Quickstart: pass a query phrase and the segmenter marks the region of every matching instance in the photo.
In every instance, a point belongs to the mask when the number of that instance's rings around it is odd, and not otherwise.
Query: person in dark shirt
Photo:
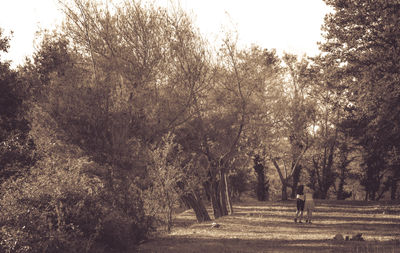
[[[301,221],[303,217],[304,205],[305,198],[304,193],[304,185],[299,185],[297,189],[296,201],[297,207],[297,211],[294,220],[295,224],[299,218],[299,223],[302,223],[302,221]]]

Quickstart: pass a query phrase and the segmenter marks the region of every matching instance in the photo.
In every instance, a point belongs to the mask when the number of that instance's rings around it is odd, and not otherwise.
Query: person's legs
[[[300,210],[299,208],[300,212],[300,223],[303,217],[304,205],[305,205],[304,201],[301,201],[300,204]]]
[[[307,217],[306,222],[311,223],[312,217],[312,211],[314,211],[310,208],[308,208],[307,211]]]
[[[306,208],[307,215],[306,216],[306,224],[309,220],[310,216],[310,209],[308,208]]]
[[[300,206],[301,208],[300,203],[298,198],[296,202],[296,207],[297,209],[294,221],[296,224],[297,220],[297,219],[300,213]]]
[[[313,211],[310,207],[309,211],[308,220],[309,223],[313,223],[311,222],[312,218],[312,213]]]

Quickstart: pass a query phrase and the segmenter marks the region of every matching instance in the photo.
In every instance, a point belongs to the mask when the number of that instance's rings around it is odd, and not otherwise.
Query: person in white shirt
[[[314,210],[315,206],[315,204],[313,198],[313,192],[311,189],[307,188],[305,195],[305,204],[304,208],[307,212],[306,223],[312,223],[312,214]]]
[[[304,185],[299,185],[297,188],[296,202],[297,206],[297,211],[294,220],[295,224],[296,223],[298,218],[299,218],[299,223],[302,223],[302,221],[301,221],[303,217],[304,203],[305,198],[304,193]]]

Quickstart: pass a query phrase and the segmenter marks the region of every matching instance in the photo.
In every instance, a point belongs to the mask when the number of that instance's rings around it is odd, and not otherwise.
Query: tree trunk
[[[222,216],[228,215],[227,204],[226,186],[225,177],[225,171],[224,169],[220,169],[220,177],[218,190],[219,190],[220,203],[221,211]]]
[[[297,166],[296,164],[294,169],[293,176],[293,182],[292,187],[291,198],[295,198],[296,196],[297,187],[300,179],[300,177],[302,166],[298,164]]]
[[[376,197],[376,191],[372,191],[369,195],[370,196],[370,200],[374,201]]]
[[[167,232],[169,233],[171,232],[172,224],[173,226],[172,214],[172,210],[173,210],[172,206],[169,206],[168,210],[167,211]]]
[[[218,181],[217,183],[213,178],[209,185],[209,191],[211,199],[212,209],[213,207],[214,218],[216,219],[222,216],[220,201],[220,195],[218,189]]]
[[[323,189],[321,189],[319,198],[322,199],[326,199],[328,194],[327,195],[329,188],[330,187],[323,187]]]
[[[282,183],[282,200],[288,200],[287,188],[287,184],[286,183]]]
[[[337,192],[337,200],[342,200],[346,199],[344,197],[344,178],[342,177],[340,177],[340,179]]]
[[[288,177],[285,178],[283,175],[281,170],[277,162],[276,163],[276,159],[271,159],[279,175],[280,181],[281,179],[282,186],[281,191],[282,189],[282,194],[281,196],[282,200],[287,200],[288,198],[287,192],[288,182]]]
[[[256,191],[257,199],[260,201],[265,201],[266,197],[265,190],[265,180],[264,167],[262,163],[258,162],[258,160],[256,159],[254,159],[254,170],[256,171],[257,175],[257,182]]]
[[[182,197],[181,198],[181,199],[185,204],[186,205],[193,209],[195,213],[197,221],[200,222],[209,221],[211,220],[209,215],[201,199],[197,196],[191,193],[180,196]]]
[[[210,201],[211,201],[211,195],[210,188],[211,190],[210,181],[205,181],[203,184],[203,186],[207,200]]]
[[[393,179],[391,183],[391,200],[395,200],[396,198],[396,194],[398,186],[397,184],[397,180]]]
[[[231,195],[229,189],[230,189],[226,173],[224,174],[224,178],[226,189],[226,193],[228,205],[227,207],[228,209],[228,214],[232,215],[233,213],[233,208],[232,204]]]

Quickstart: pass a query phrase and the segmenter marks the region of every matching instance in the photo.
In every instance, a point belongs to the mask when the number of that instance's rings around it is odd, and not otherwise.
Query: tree
[[[338,78],[335,74],[335,70],[339,67],[331,62],[326,62],[318,56],[313,59],[313,65],[309,68],[308,77],[311,83],[309,96],[314,105],[314,112],[311,126],[309,130],[313,140],[313,145],[308,158],[311,162],[307,168],[310,179],[310,187],[315,190],[317,197],[325,199],[330,189],[334,185],[337,176],[336,169],[338,166],[337,156],[340,136],[339,125],[343,117],[343,109],[346,103],[346,99],[342,92],[336,90],[333,86],[338,82]]]
[[[163,139],[161,146],[151,151],[152,159],[151,163],[148,167],[148,175],[147,179],[151,181],[151,185],[147,190],[147,195],[145,199],[152,215],[159,216],[159,218],[166,226],[166,230],[170,233],[173,223],[173,210],[181,194],[179,192],[179,183],[183,183],[185,175],[180,168],[181,164],[180,160],[182,155],[179,147],[177,147],[173,140],[174,136],[168,134]]]
[[[344,188],[346,184],[346,180],[352,176],[350,170],[350,166],[357,157],[354,153],[355,153],[356,149],[353,138],[351,138],[349,134],[340,126],[336,126],[339,127],[339,133],[338,148],[337,177],[339,181],[337,188],[334,184],[337,200],[343,200],[351,196],[353,193],[345,190]]]
[[[29,135],[30,126],[26,118],[26,104],[24,104],[25,95],[22,89],[21,81],[16,71],[10,69],[10,63],[1,61],[0,57],[0,181],[6,180],[13,176],[19,175],[35,163],[36,158],[34,154],[35,145]],[[8,51],[10,37],[3,36],[3,31],[0,27],[0,53]]]
[[[381,170],[388,166],[386,162],[388,152],[394,148],[398,150],[399,137],[398,126],[399,120],[398,116],[399,106],[397,102],[399,97],[399,58],[400,52],[398,39],[400,32],[399,28],[398,1],[387,1],[367,2],[358,0],[354,1],[326,0],[325,2],[334,8],[334,12],[326,17],[324,28],[326,42],[320,45],[327,58],[340,64],[343,81],[337,89],[345,90],[350,103],[349,107],[352,111],[351,116],[354,121],[353,126],[357,128],[352,133],[364,133],[355,136],[364,151],[365,185],[368,198],[374,199],[381,183],[381,177],[385,172]],[[391,175],[396,175],[399,167],[395,166],[391,168]],[[394,176],[391,187],[395,187],[398,178]]]
[[[76,107],[70,111],[81,112],[72,136],[77,137],[76,142],[94,155],[100,162],[110,164],[109,181],[111,186],[117,170],[122,170],[140,177],[144,180],[143,189],[148,183],[146,169],[153,152],[162,142],[162,136],[169,132],[177,135],[176,141],[183,140],[178,134],[186,134],[190,128],[189,123],[197,114],[196,100],[204,95],[209,73],[207,54],[202,41],[187,15],[179,10],[172,13],[160,8],[127,2],[113,8],[106,6],[102,9],[100,5],[90,1],[75,0],[71,6],[64,3],[64,9],[68,18],[65,28],[66,37],[71,41],[81,57],[74,68],[83,73],[90,73],[77,82],[81,95],[77,96]],[[210,219],[198,194],[186,184],[177,186],[183,188],[181,199],[194,209],[199,222]],[[70,115],[64,119],[67,122],[74,115]],[[65,124],[66,128],[71,129],[71,124]],[[82,100],[92,102],[82,104]],[[86,95],[88,100],[81,96]]]
[[[88,90],[81,86],[87,76],[74,67],[80,57],[69,45],[64,36],[57,34],[46,34],[34,56],[34,63],[28,60],[25,65],[18,69],[18,82],[9,85],[17,85],[21,92],[17,97],[25,100],[17,100],[14,117],[25,117],[29,125],[26,135],[34,142],[35,162],[16,178],[10,178],[2,184],[1,206],[6,207],[1,209],[1,248],[3,252],[18,251],[76,251],[83,252],[109,250],[125,251],[145,238],[151,227],[151,219],[144,214],[141,196],[135,184],[125,184],[133,181],[125,172],[126,180],[122,181],[122,173],[115,173],[112,192],[106,180],[109,165],[96,163],[94,152],[90,153],[88,147],[79,141],[84,128],[82,116],[87,101],[83,99],[88,97]],[[17,162],[16,167],[21,169],[21,163]]]
[[[281,101],[282,87],[282,72],[281,61],[274,50],[268,50],[253,46],[247,54],[246,67],[251,70],[250,74],[250,86],[254,87],[253,94],[248,103],[248,123],[244,131],[244,136],[240,143],[240,149],[250,158],[247,162],[252,164],[257,176],[257,183],[254,187],[256,190],[258,200],[268,200],[269,178],[270,171],[267,171],[269,154],[268,150],[272,142],[274,142],[276,137],[276,129],[280,123],[281,118],[278,116],[282,111]]]
[[[308,129],[310,120],[313,116],[313,106],[309,99],[306,99],[309,91],[310,81],[307,77],[307,72],[309,67],[309,63],[304,56],[299,62],[296,56],[287,54],[285,54],[283,58],[286,65],[289,77],[289,99],[290,107],[289,105],[288,133],[291,149],[292,160],[291,165],[293,174],[291,187],[292,187],[291,197],[294,199],[302,168],[301,160],[307,150],[310,146],[308,139]]]
[[[199,151],[206,157],[208,162],[206,168],[208,175],[208,179],[205,183],[205,189],[210,197],[215,219],[233,212],[227,176],[232,160],[237,150],[238,144],[243,132],[243,128],[246,123],[245,119],[246,109],[246,99],[243,93],[241,80],[242,76],[239,76],[236,54],[236,45],[228,40],[226,40],[223,48],[221,62],[226,65],[217,66],[212,80],[213,84],[210,88],[211,91],[205,99],[196,98],[196,102],[197,116],[196,121],[199,125],[199,134],[198,138],[200,147]]]
[[[257,155],[254,158],[254,165],[253,167],[256,173],[257,177],[257,182],[256,191],[257,199],[260,201],[264,201],[268,200],[268,192],[269,184],[268,180],[265,175],[266,169],[264,162],[260,157],[261,156]]]
[[[213,156],[219,159],[213,164],[218,165],[212,169],[220,174],[219,181],[223,184],[218,188],[228,191],[227,182],[224,178],[229,171],[227,167],[232,167],[233,161],[243,156],[243,154],[258,154],[264,149],[265,141],[261,140],[257,140],[257,133],[269,132],[271,125],[271,121],[270,114],[272,109],[267,106],[275,103],[276,89],[275,85],[279,80],[280,69],[279,65],[280,61],[273,50],[270,51],[254,46],[249,49],[238,49],[236,42],[233,38],[228,36],[220,53],[221,57],[220,76],[215,90],[214,103],[220,108],[212,122],[218,122],[215,136],[218,141],[218,145],[213,150]],[[224,214],[224,195],[229,196],[228,192],[221,195],[221,205]],[[227,206],[230,207],[229,200],[227,196]],[[265,183],[262,188],[265,189]],[[263,127],[267,128],[265,131]]]
[[[285,74],[284,91],[281,103],[282,106],[285,105],[285,110],[278,110],[280,121],[279,129],[277,132],[279,136],[275,147],[271,147],[271,160],[279,175],[282,185],[282,200],[287,200],[288,196],[287,191],[287,187],[292,188],[291,197],[295,196],[297,186],[299,182],[302,168],[302,160],[310,145],[308,129],[313,112],[312,104],[305,99],[308,95],[310,82],[306,79],[307,69],[310,63],[304,58],[299,61],[295,55],[285,54],[283,58],[285,65]]]

